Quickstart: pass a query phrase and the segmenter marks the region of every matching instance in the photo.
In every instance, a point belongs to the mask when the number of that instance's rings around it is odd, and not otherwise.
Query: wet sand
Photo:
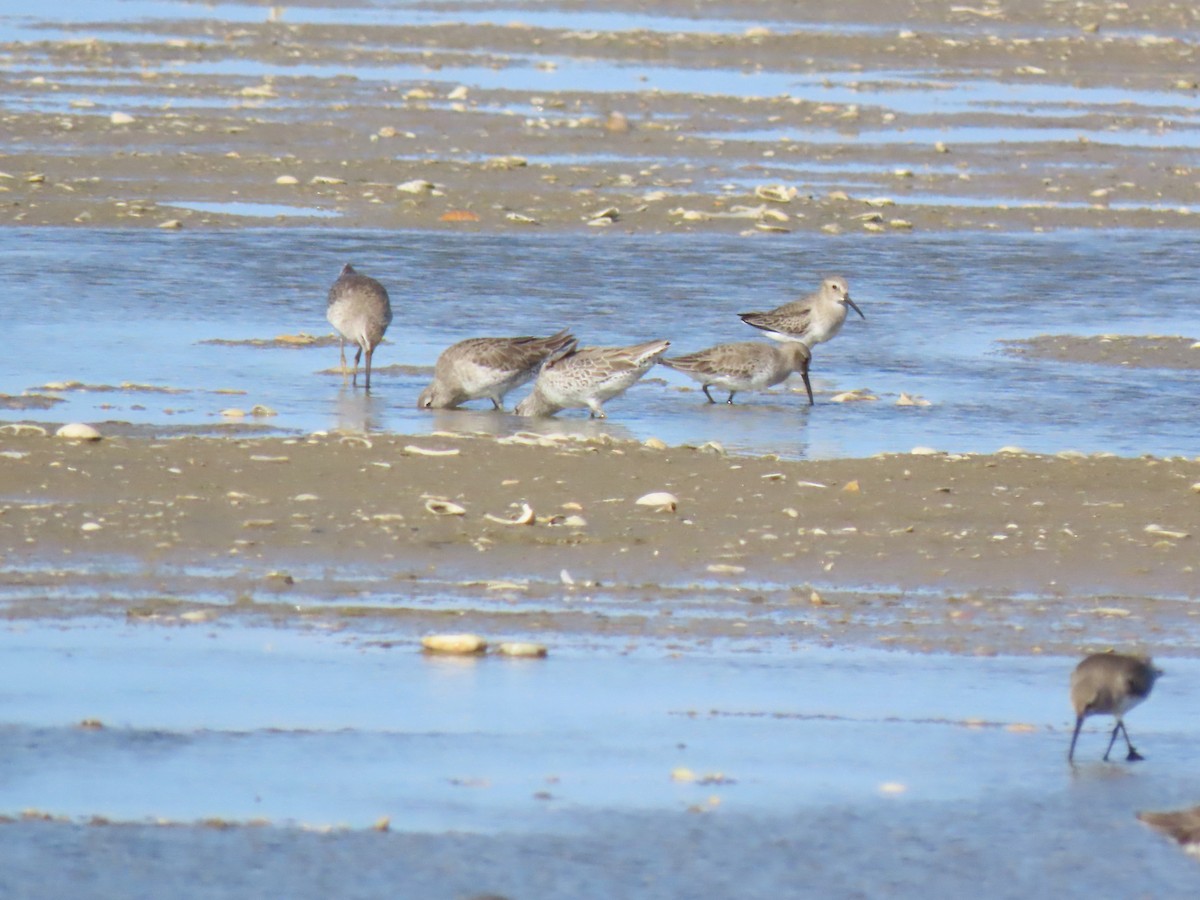
[[[159,440],[121,436],[116,426],[96,445],[33,435],[5,436],[0,478],[8,618],[59,616],[244,617],[374,630],[388,641],[412,645],[428,631],[464,629],[587,643],[591,638],[668,639],[692,647],[731,637],[977,653],[1067,653],[1110,646],[1154,646],[1158,652],[1195,652],[1194,600],[1200,592],[1193,547],[1200,531],[1200,460],[1006,454],[987,456],[933,454],[802,462],[725,456],[717,447],[652,449],[632,442],[522,433],[510,437],[313,435],[305,438]],[[639,497],[664,490],[679,498],[674,512],[638,506]],[[462,514],[438,514],[429,501],[457,503]],[[535,522],[511,525],[527,504]],[[67,598],[46,602],[48,589]]]
[[[608,4],[599,20],[580,4],[432,7],[414,24],[354,24],[354,6],[333,16],[319,4],[281,7],[235,4],[146,20],[100,11],[46,24],[34,13],[22,38],[4,42],[0,92],[16,100],[2,116],[8,142],[0,157],[0,223],[173,228],[224,228],[269,223],[332,228],[422,228],[486,231],[548,229],[775,234],[791,231],[908,233],[917,230],[1194,227],[1200,193],[1193,11],[1174,3],[1050,5],[1019,0],[974,7],[947,4],[857,3],[822,12],[828,21],[810,22],[785,3],[697,4]]]

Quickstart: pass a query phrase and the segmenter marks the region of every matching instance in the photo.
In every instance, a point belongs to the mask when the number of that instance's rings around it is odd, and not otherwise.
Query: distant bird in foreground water
[[[566,408],[587,407],[594,418],[605,418],[602,403],[623,393],[639,379],[655,364],[670,345],[665,339],[628,347],[598,347],[578,348],[550,360],[543,366],[534,383],[534,391],[515,407],[516,414],[524,416],[548,416]]]
[[[768,312],[754,312],[738,314],[745,323],[764,331],[768,337],[778,341],[794,341],[803,343],[811,349],[815,344],[830,340],[839,332],[847,316],[847,306],[854,309],[865,321],[865,316],[849,295],[847,281],[839,276],[824,278],[817,291],[801,299],[788,303]]]
[[[386,289],[375,279],[358,273],[350,264],[346,264],[328,293],[327,319],[340,334],[341,367],[344,375],[346,370],[345,343],[348,339],[358,347],[354,360],[353,384],[357,386],[357,375],[359,362],[365,351],[365,386],[368,391],[370,386],[373,351],[381,341],[392,319],[390,301]]]
[[[1074,750],[1084,718],[1093,715],[1113,715],[1116,721],[1103,759],[1107,760],[1119,732],[1124,734],[1128,750],[1127,761],[1137,761],[1143,758],[1132,745],[1123,721],[1123,715],[1148,697],[1156,680],[1162,673],[1149,658],[1111,653],[1101,653],[1088,656],[1075,668],[1070,680],[1070,698],[1077,717],[1067,760],[1072,763]]]
[[[1189,854],[1200,856],[1200,805],[1189,809],[1165,812],[1144,811],[1137,814],[1138,819],[1158,831],[1174,839]]]
[[[491,399],[495,409],[501,409],[504,395],[532,379],[546,360],[571,349],[576,342],[574,337],[565,329],[549,337],[488,337],[468,339],[455,344],[443,351],[436,362],[433,381],[421,394],[418,400],[418,408],[453,408],[467,401],[485,398]]]
[[[790,342],[780,345],[757,342],[736,342],[722,344],[690,354],[660,360],[662,365],[684,373],[702,384],[702,389],[710,404],[716,402],[709,392],[710,385],[729,391],[728,404],[732,404],[734,395],[739,391],[760,390],[783,382],[794,372],[800,372],[812,406],[813,397],[808,371],[811,355],[808,347],[800,342]]]

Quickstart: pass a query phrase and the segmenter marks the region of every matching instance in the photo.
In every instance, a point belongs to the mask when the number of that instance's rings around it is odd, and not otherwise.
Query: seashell
[[[691,783],[696,781],[698,777],[695,772],[685,767],[677,767],[671,770],[671,780],[683,783]]]
[[[70,423],[62,426],[55,432],[55,436],[67,439],[91,441],[97,441],[101,439],[102,435],[97,429],[90,425],[83,423]]]
[[[285,174],[277,177],[274,182],[279,185],[295,185],[299,183],[299,179],[292,175]]]
[[[286,463],[290,461],[289,456],[252,455],[248,458],[252,461],[276,463]]]
[[[768,473],[760,476],[762,480],[777,481],[786,480],[787,477],[785,473],[777,473]]]
[[[424,651],[431,653],[462,655],[476,655],[485,652],[487,648],[487,641],[478,635],[467,633],[429,635],[421,640],[421,644]]]
[[[759,231],[769,233],[790,233],[791,229],[783,226],[764,222],[759,222],[755,224],[755,228]]]
[[[620,215],[618,207],[609,207],[586,216],[586,218],[593,221],[602,219],[606,219],[613,222],[617,221]]]
[[[220,411],[220,415],[227,418],[244,418],[246,415],[246,411],[239,408],[228,408]]]
[[[929,456],[942,455],[946,452],[925,446],[918,446],[910,449],[910,455],[923,456]]]
[[[718,564],[709,564],[706,568],[708,572],[715,574],[740,574],[746,571],[744,566],[716,563]]]
[[[914,406],[917,407],[927,407],[931,405],[930,401],[924,399],[916,395],[912,395],[902,392],[897,400],[896,405],[906,407]]]
[[[40,426],[22,423],[10,423],[0,426],[0,433],[4,433],[14,435],[46,436],[48,433],[45,428]]]
[[[726,451],[721,443],[714,441],[708,441],[701,445],[697,449],[702,452],[711,452],[721,456],[726,456]]]
[[[798,194],[798,190],[794,186],[776,185],[761,185],[754,188],[754,192],[755,196],[762,199],[780,203],[787,203],[793,200]]]
[[[679,500],[676,496],[668,492],[653,492],[642,496],[635,501],[636,505],[654,508],[656,511],[667,512],[674,512],[677,508]]]
[[[102,529],[102,525],[96,522],[84,522],[80,527],[81,530],[87,532],[94,532]]]
[[[895,202],[893,199],[885,197],[877,197],[873,198],[864,198],[862,201],[865,205],[877,208],[884,207],[894,206]]]
[[[360,446],[364,448],[369,449],[373,447],[373,443],[366,437],[359,435],[346,435],[339,438],[339,443],[348,446]]]
[[[1165,529],[1161,526],[1156,524],[1151,524],[1144,527],[1144,532],[1152,535],[1174,539],[1185,539],[1190,537],[1190,533]]]
[[[180,229],[183,225],[182,221],[178,219],[169,219],[158,224],[157,227],[163,229]]]
[[[421,179],[415,179],[396,185],[396,190],[407,193],[418,194],[432,192],[436,186],[431,182]]]
[[[996,451],[996,454],[1022,455],[1028,453],[1025,449],[1018,446],[1011,445],[1007,445],[1000,448]]]
[[[447,99],[453,101],[458,101],[465,100],[468,95],[468,88],[464,85],[459,85],[447,95]]]
[[[652,437],[643,442],[643,446],[648,449],[659,450],[665,450],[669,447],[665,442],[660,439]]]
[[[420,447],[415,445],[407,445],[403,448],[403,452],[414,455],[433,457],[446,457],[459,455],[461,451],[457,448],[437,449]]]
[[[575,580],[571,575],[568,570],[564,569],[560,571],[560,581],[567,586],[573,586],[576,584]]]
[[[505,218],[510,221],[521,224],[537,225],[541,223],[536,219],[520,213],[512,212],[507,213]]]
[[[464,516],[467,510],[460,505],[449,501],[434,499],[427,499],[424,505],[426,510],[431,513],[438,515]]]
[[[501,655],[520,658],[544,658],[549,654],[546,645],[534,642],[512,641],[514,642],[503,642],[497,645],[496,652]]]
[[[852,480],[843,485],[842,491],[850,493],[856,493],[860,492],[860,486],[858,480]]]
[[[109,116],[111,124],[118,125],[124,125],[133,123],[135,120],[133,116],[127,113],[118,111],[111,113],[110,118]]]
[[[484,514],[483,519],[505,525],[529,525],[535,523],[535,518],[534,511],[528,503],[522,503],[520,513],[514,518],[504,518],[488,514]]]
[[[583,517],[576,515],[569,515],[561,522],[561,526],[575,528],[582,528],[587,526],[587,521]]]
[[[871,394],[864,389],[857,389],[852,391],[843,392],[835,395],[830,398],[831,402],[839,403],[875,401],[879,398]]]
[[[911,230],[915,227],[912,222],[904,219],[895,218],[888,221],[888,226],[894,229],[901,230]]]
[[[263,85],[243,87],[239,92],[239,96],[261,99],[269,99],[277,97],[277,93],[270,84],[263,84]]]
[[[329,176],[318,175],[310,179],[310,184],[319,185],[340,185],[346,183],[345,179]]]

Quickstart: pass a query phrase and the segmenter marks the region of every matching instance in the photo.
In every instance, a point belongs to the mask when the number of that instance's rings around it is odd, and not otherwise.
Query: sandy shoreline
[[[1149,458],[918,455],[803,462],[725,456],[710,449],[651,449],[635,443],[548,437],[330,436],[300,438],[159,440],[113,436],[93,445],[6,434],[0,465],[1,526],[10,618],[101,615],[211,618],[248,615],[278,622],[360,628],[384,641],[414,641],[431,630],[458,630],[604,640],[664,639],[699,645],[731,639],[832,643],[974,653],[1074,652],[1082,646],[1153,644],[1161,652],[1193,652],[1192,604],[1200,588],[1191,548],[1200,532],[1200,460]],[[660,512],[636,505],[637,498],[659,490],[678,496],[678,511]],[[459,504],[464,514],[436,514],[427,507],[431,498]],[[529,505],[534,524],[505,524]],[[47,590],[73,599],[46,603]]]
[[[307,22],[294,10],[247,6],[245,21],[196,16],[135,21],[34,22],[33,35],[1,44],[0,94],[14,100],[2,118],[9,141],[0,156],[0,224],[220,228],[267,224],[336,228],[748,233],[825,232],[905,234],[924,231],[1195,227],[1200,191],[1196,163],[1194,12],[1169,4],[1049,6],[1025,2],[975,7],[853,3],[832,22],[809,23],[787,5],[626,4],[609,7],[613,29],[571,26],[579,6],[525,7],[446,9],[412,25]]]

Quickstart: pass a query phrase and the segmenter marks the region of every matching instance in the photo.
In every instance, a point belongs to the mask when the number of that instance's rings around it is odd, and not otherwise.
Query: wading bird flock
[[[604,418],[603,402],[622,394],[658,362],[698,381],[709,403],[716,403],[708,389],[715,387],[727,392],[730,405],[736,393],[775,386],[797,371],[803,379],[810,405],[815,404],[809,374],[813,346],[837,336],[851,308],[865,320],[865,316],[851,298],[844,277],[828,277],[813,294],[768,311],[738,314],[743,322],[761,330],[780,346],[750,341],[726,343],[676,357],[663,356],[671,343],[662,339],[624,347],[582,347],[566,329],[547,337],[483,337],[466,339],[447,348],[436,361],[433,380],[419,395],[418,408],[449,409],[470,401],[487,399],[500,411],[506,394],[533,380],[533,391],[516,405],[514,413],[524,416],[549,416],[568,408],[588,408],[592,417]],[[1107,761],[1118,735],[1125,736],[1128,762],[1144,759],[1132,745],[1123,720],[1123,715],[1148,697],[1160,672],[1148,658],[1111,653],[1089,655],[1075,668],[1070,680],[1070,699],[1077,717],[1067,756],[1071,765],[1084,719],[1094,715],[1112,715],[1115,721],[1103,759]],[[341,367],[346,372],[345,341],[356,344],[353,373],[356,386],[359,362],[365,355],[365,388],[370,389],[372,357],[393,317],[387,291],[379,282],[346,264],[328,292],[327,318],[341,336]]]
[[[709,403],[716,403],[708,389],[715,387],[727,392],[729,405],[738,392],[764,389],[784,382],[793,372],[800,372],[811,406],[815,403],[809,375],[813,346],[836,337],[846,319],[848,307],[866,317],[850,297],[845,278],[830,277],[812,294],[769,311],[738,314],[745,323],[759,329],[781,346],[750,341],[726,343],[677,357],[664,357],[670,341],[658,340],[624,347],[584,347],[566,330],[547,337],[479,337],[453,344],[438,357],[432,383],[419,395],[418,408],[449,409],[473,400],[489,399],[497,411],[503,408],[504,395],[532,380],[533,392],[516,405],[514,413],[524,416],[549,416],[568,408],[588,408],[592,417],[604,418],[603,402],[622,394],[658,362],[698,381]],[[376,279],[358,273],[347,263],[328,293],[327,318],[341,336],[341,371],[346,374],[345,342],[356,344],[352,381],[357,387],[358,365],[365,354],[365,388],[370,389],[372,357],[392,318],[388,292]]]

